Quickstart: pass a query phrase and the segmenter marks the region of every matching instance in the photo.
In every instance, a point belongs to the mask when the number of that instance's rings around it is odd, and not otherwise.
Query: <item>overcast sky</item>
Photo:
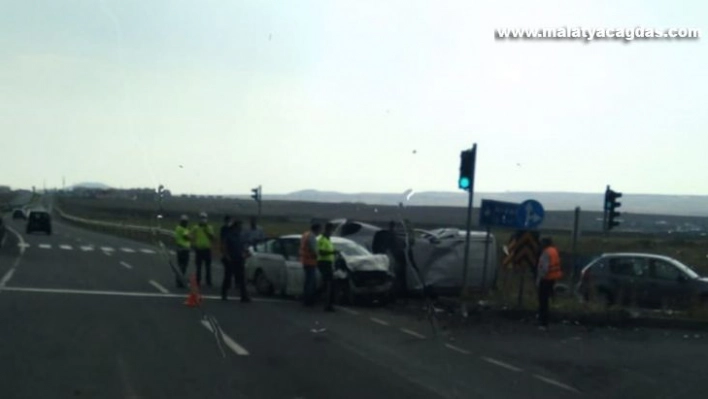
[[[119,188],[163,184],[177,193],[244,193],[261,183],[265,193],[282,193],[308,188],[349,192],[452,191],[456,189],[460,151],[474,142],[479,144],[476,189],[480,191],[602,191],[607,183],[624,193],[708,194],[708,37],[698,41],[593,42],[571,41],[495,41],[494,28],[575,26],[604,27],[700,28],[708,36],[708,2],[680,0],[495,1],[333,0],[311,1],[166,0],[44,1],[0,0],[0,129],[3,164],[0,183],[15,187],[50,186],[96,180]]]

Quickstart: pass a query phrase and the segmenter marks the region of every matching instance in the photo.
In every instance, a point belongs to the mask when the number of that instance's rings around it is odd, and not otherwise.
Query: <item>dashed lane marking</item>
[[[164,287],[157,282],[153,280],[149,280],[149,283],[153,286],[159,291],[164,294],[169,294],[170,292]]]
[[[400,331],[404,333],[420,339],[426,339],[426,336],[415,331],[404,328],[400,328]]]
[[[480,358],[486,362],[487,362],[514,372],[520,372],[524,370],[504,362],[500,361],[499,360],[487,357],[482,357]]]
[[[373,317],[371,317],[370,320],[375,323],[385,326],[390,326],[390,323],[384,320]]]
[[[38,247],[42,249],[51,249],[52,247],[52,245],[50,244],[39,244]]]
[[[224,342],[233,352],[240,356],[248,356],[249,352],[230,337],[226,334],[219,327],[219,331]],[[211,324],[206,320],[200,320],[201,324],[208,330],[213,333],[214,330]]]
[[[69,245],[63,244],[58,246],[60,247],[59,248],[63,250],[70,250],[74,249]]]
[[[135,250],[134,250],[130,248],[124,248],[126,247],[122,248],[121,247],[121,251],[128,253],[135,253]]]
[[[132,269],[133,268],[132,265],[128,264],[127,262],[121,261],[120,264],[124,267],[128,269]]]
[[[553,379],[536,374],[534,374],[534,377],[539,380],[554,386],[576,393],[580,393],[578,390],[570,386]]]
[[[445,345],[447,348],[462,354],[469,355],[471,354],[471,352],[451,344],[446,343]]]
[[[140,252],[147,254],[155,254],[156,252],[156,251],[149,249],[140,249]]]
[[[93,246],[87,245],[89,246],[80,246],[80,249],[85,252],[92,251],[94,251],[95,248]]]

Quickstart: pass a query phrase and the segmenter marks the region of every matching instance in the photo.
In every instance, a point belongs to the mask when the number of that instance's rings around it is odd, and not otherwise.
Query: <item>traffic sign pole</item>
[[[463,277],[461,294],[462,304],[462,313],[465,318],[467,315],[467,310],[464,301],[467,289],[467,281],[469,257],[470,237],[474,188],[474,182],[477,144],[475,143],[472,147],[473,159],[472,157],[470,176],[472,177],[469,188],[468,195],[467,220],[466,221],[466,233],[463,266]]]
[[[482,284],[482,288],[483,290],[486,286],[486,280],[488,265],[489,248],[490,240],[490,227],[491,226],[487,225],[486,230],[485,244],[485,248],[483,264]]]

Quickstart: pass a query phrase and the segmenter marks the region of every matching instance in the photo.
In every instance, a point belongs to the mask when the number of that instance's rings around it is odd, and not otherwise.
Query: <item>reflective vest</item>
[[[194,239],[194,244],[195,248],[200,249],[210,249],[212,242],[212,237],[214,237],[214,231],[212,226],[208,225],[197,225],[192,228],[192,235]]]
[[[544,279],[549,280],[560,280],[562,277],[562,271],[561,267],[560,258],[558,251],[555,247],[548,247],[543,251],[548,255],[549,263],[548,270]]]
[[[325,235],[320,235],[317,239],[318,248],[317,261],[335,262],[334,248],[334,247],[330,239],[324,236]],[[321,255],[322,251],[328,253],[327,255]]]
[[[174,234],[176,245],[181,249],[190,249],[190,233],[188,228],[178,225],[175,230]]]
[[[309,243],[310,237],[312,233],[308,231],[302,235],[299,251],[300,259],[301,263],[305,266],[317,266],[317,254],[313,253],[310,247]]]

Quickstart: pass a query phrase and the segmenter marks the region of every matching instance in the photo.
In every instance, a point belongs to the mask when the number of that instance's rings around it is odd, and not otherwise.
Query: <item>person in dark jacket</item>
[[[225,260],[224,277],[221,290],[221,300],[227,300],[227,293],[231,286],[231,280],[233,279],[239,287],[240,292],[241,302],[251,302],[247,289],[245,273],[245,260],[247,256],[247,248],[243,239],[242,228],[242,223],[236,219],[231,225],[224,237],[224,253]]]

